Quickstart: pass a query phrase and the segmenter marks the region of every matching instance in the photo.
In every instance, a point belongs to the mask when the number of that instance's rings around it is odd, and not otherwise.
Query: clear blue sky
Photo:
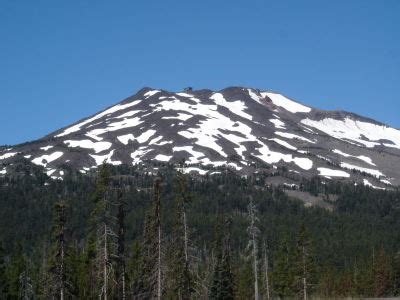
[[[0,101],[1,119],[0,144],[13,144],[35,139],[96,112],[121,100],[146,85],[175,91],[186,87],[219,89],[235,85],[275,90],[311,106],[327,109],[343,109],[374,118],[400,129],[400,0],[276,1],[265,0],[255,1],[249,0],[153,1],[149,0],[111,1],[24,1],[0,0]]]

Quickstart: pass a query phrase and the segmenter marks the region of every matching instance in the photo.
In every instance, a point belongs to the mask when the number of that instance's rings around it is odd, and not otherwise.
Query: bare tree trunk
[[[251,243],[252,252],[253,260],[254,284],[254,299],[257,300],[259,299],[258,276],[258,272],[257,245],[256,236],[258,233],[258,229],[256,226],[256,222],[257,218],[255,215],[255,207],[250,199],[249,210],[250,224],[249,228],[249,232],[251,239],[250,243]]]
[[[259,299],[258,280],[258,275],[257,277],[258,272],[257,267],[258,264],[257,259],[257,253],[256,246],[255,235],[253,232],[252,236],[253,254],[253,262],[254,280],[254,299],[257,300]]]
[[[187,264],[188,262],[188,237],[187,228],[186,213],[184,209],[183,210],[183,214],[184,232],[184,242],[185,260]]]
[[[269,285],[268,268],[268,259],[267,252],[265,244],[264,245],[264,259],[265,269],[266,291],[266,296],[267,300],[270,300],[270,290]]]
[[[159,223],[158,228],[158,275],[157,284],[158,282],[157,296],[158,300],[161,300],[161,226]]]
[[[306,267],[306,257],[305,248],[303,244],[302,250],[303,266],[303,299],[306,300],[307,300],[307,283],[306,276],[307,272]]]
[[[60,288],[60,300],[64,300],[64,241],[62,238],[61,243],[61,255],[60,274],[61,285]],[[64,234],[64,229],[62,229],[62,237]]]
[[[103,265],[104,263],[103,270],[103,276],[104,284],[103,288],[104,294],[104,300],[107,300],[108,286],[108,279],[107,268],[108,258],[107,239],[107,226],[108,225],[104,224],[104,260]]]

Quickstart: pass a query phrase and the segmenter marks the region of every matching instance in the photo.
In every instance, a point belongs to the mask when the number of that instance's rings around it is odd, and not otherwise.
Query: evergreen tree
[[[296,246],[295,250],[294,265],[294,289],[298,297],[307,300],[310,292],[310,288],[312,285],[313,273],[314,271],[312,251],[311,246],[311,242],[305,227],[304,223],[302,223],[298,233]]]
[[[389,282],[389,271],[388,258],[383,248],[382,248],[379,253],[374,265],[374,296],[377,297],[383,297],[387,295],[388,294]]]
[[[64,201],[60,201],[55,204],[54,210],[55,212],[54,220],[53,239],[53,254],[51,258],[50,267],[50,271],[52,275],[51,286],[52,290],[51,292],[52,296],[58,299],[62,300],[66,297],[68,287],[67,283],[67,279],[66,252],[65,232],[66,218],[66,204]]]
[[[23,252],[22,247],[20,243],[18,243],[15,248],[11,257],[9,268],[7,269],[8,273],[7,275],[9,288],[8,289],[8,298],[13,299],[17,299],[21,296],[22,292],[22,284],[20,283],[24,283],[27,278],[27,264]],[[25,279],[22,282],[21,279]]]
[[[274,255],[273,264],[272,279],[274,294],[281,298],[291,296],[293,295],[292,290],[293,283],[294,281],[292,260],[293,262],[293,251],[288,239],[288,236],[284,234],[283,238],[280,240],[278,248]]]
[[[193,291],[193,277],[190,268],[188,249],[188,232],[186,208],[186,204],[188,200],[188,196],[186,192],[186,182],[185,178],[181,172],[178,172],[178,175],[176,185],[178,194],[176,198],[175,219],[172,235],[172,243],[169,250],[171,258],[170,261],[170,269],[169,276],[171,283],[170,289],[173,296],[183,300],[190,299]]]
[[[6,299],[8,291],[7,271],[7,267],[5,259],[5,251],[3,247],[2,243],[0,243],[0,299]]]
[[[113,292],[112,285],[115,280],[114,268],[112,266],[112,260],[116,255],[116,242],[115,244],[116,236],[112,227],[114,219],[113,214],[113,206],[111,201],[110,176],[109,166],[104,163],[100,168],[95,193],[95,197],[96,205],[92,215],[94,223],[96,226],[97,232],[96,257],[95,255],[96,267],[96,278],[99,298],[106,300],[111,297]]]
[[[117,217],[118,227],[118,232],[117,234],[118,238],[117,261],[117,270],[116,274],[118,289],[118,298],[124,300],[126,299],[126,269],[125,246],[125,202],[123,198],[122,191],[118,189],[118,199],[117,203],[118,211]]]
[[[221,222],[219,215],[217,218],[217,223],[215,233],[216,238],[214,250],[215,260],[213,273],[211,285],[209,291],[209,298],[213,300],[223,300],[234,299],[234,281],[233,274],[231,268],[231,260],[230,237],[230,225],[231,221],[229,219],[225,221],[224,227],[223,228]],[[227,233],[226,239],[224,241],[223,237],[224,233]]]
[[[250,202],[248,206],[248,214],[249,224],[248,228],[249,240],[249,248],[251,251],[252,263],[253,267],[254,291],[254,299],[257,300],[259,299],[259,295],[258,274],[258,240],[259,230],[257,226],[258,220],[256,207],[251,198],[250,197]]]
[[[160,196],[160,185],[161,181],[158,177],[154,183],[154,196],[151,210],[146,215],[142,244],[142,254],[143,256],[141,281],[139,284],[135,297],[140,298],[155,298],[160,299],[162,295],[162,263],[162,243],[161,222],[160,205],[161,207]]]

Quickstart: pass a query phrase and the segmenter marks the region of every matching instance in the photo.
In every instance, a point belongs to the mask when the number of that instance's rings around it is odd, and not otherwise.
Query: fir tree
[[[159,178],[154,181],[154,196],[151,210],[146,215],[143,234],[142,247],[142,253],[143,257],[142,266],[142,274],[140,277],[141,281],[138,286],[135,297],[139,299],[144,298],[155,298],[160,299],[162,295],[162,271],[163,266],[162,257],[162,243],[161,222],[160,205],[161,207],[160,196],[160,185],[161,181]]]
[[[185,178],[181,172],[178,172],[178,175],[176,185],[178,194],[176,198],[175,219],[172,235],[173,235],[171,246],[169,250],[171,256],[169,277],[171,282],[171,291],[174,297],[185,300],[191,298],[191,294],[193,291],[193,277],[190,268],[188,249],[188,232],[186,208],[188,197],[186,190],[186,182]]]

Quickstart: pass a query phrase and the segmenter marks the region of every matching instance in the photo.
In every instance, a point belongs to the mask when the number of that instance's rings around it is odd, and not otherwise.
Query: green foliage
[[[190,285],[190,297],[194,298],[210,294],[216,299],[246,299],[254,297],[254,278],[246,249],[248,242],[248,220],[246,215],[249,196],[257,203],[259,238],[267,241],[270,264],[271,293],[275,297],[294,297],[300,295],[302,270],[302,245],[307,247],[306,264],[309,296],[336,297],[400,296],[400,191],[377,191],[366,187],[334,182],[323,184],[316,178],[310,180],[302,179],[301,188],[314,194],[335,195],[329,209],[314,207],[306,208],[301,201],[291,198],[280,187],[267,187],[264,183],[267,175],[258,174],[256,178],[245,179],[225,171],[218,175],[186,178],[185,193],[190,196],[190,201],[184,201],[176,185],[177,175],[173,168],[160,166],[160,173],[163,177],[162,205],[156,204],[152,187],[154,176],[145,173],[139,168],[105,166],[97,177],[67,171],[63,181],[51,180],[37,170],[21,164],[19,177],[0,177],[0,239],[4,249],[0,249],[0,298],[15,299],[30,291],[30,284],[36,296],[45,298],[46,270],[53,264],[52,257],[57,253],[50,241],[54,241],[53,206],[61,199],[68,199],[68,216],[66,224],[67,257],[69,290],[73,297],[84,299],[98,298],[97,269],[97,226],[101,221],[116,219],[117,207],[110,201],[108,208],[102,203],[108,187],[117,187],[124,192],[125,234],[126,244],[125,255],[127,270],[128,298],[140,297],[140,293],[155,289],[148,284],[153,282],[156,257],[156,226],[162,226],[164,256],[163,285],[163,296],[172,298]],[[185,210],[190,236],[190,264],[183,260],[182,215]],[[216,210],[222,218],[230,217],[232,221],[229,227],[216,217]],[[117,231],[118,227],[115,222],[108,222],[110,228]],[[118,264],[116,258],[110,258],[114,268]]]

